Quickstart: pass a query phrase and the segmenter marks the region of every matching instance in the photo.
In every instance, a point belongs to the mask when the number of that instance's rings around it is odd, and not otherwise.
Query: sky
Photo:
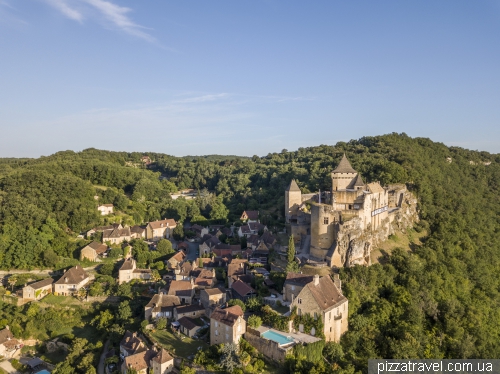
[[[359,138],[396,132],[415,137],[426,137],[447,145],[500,153],[500,2],[496,0],[342,1],[287,1],[260,0],[244,1],[60,0],[0,0],[0,157],[37,157],[68,149],[76,151],[92,147],[106,150],[158,152],[179,156],[212,154],[259,155]]]

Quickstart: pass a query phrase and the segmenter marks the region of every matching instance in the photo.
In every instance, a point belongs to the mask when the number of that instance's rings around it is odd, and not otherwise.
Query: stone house
[[[176,226],[176,223],[174,219],[164,219],[164,220],[149,222],[146,228],[146,238],[149,240],[158,241],[163,238],[169,238],[171,237]]]
[[[195,285],[198,289],[213,288],[216,283],[217,282],[215,269],[200,269],[198,270],[193,270],[192,273],[193,277],[195,277]]]
[[[182,263],[178,263],[174,271],[175,279],[176,280],[180,281],[181,280],[190,280],[191,278],[191,274],[192,270],[196,267],[195,263],[191,264],[190,262],[186,261]]]
[[[291,308],[297,308],[297,314],[300,315],[308,314],[312,316],[316,319],[321,318],[324,326],[323,331],[326,341],[333,341],[338,342],[342,334],[348,330],[348,299],[341,293],[340,281],[334,282],[330,276],[319,277],[315,274],[313,281],[304,286],[295,299],[291,302]],[[313,335],[315,331],[303,331],[303,327],[301,324],[298,331]]]
[[[98,206],[98,210],[99,210],[102,216],[108,215],[113,213],[114,206],[112,205],[114,204],[105,204]]]
[[[210,317],[210,345],[220,344],[224,343],[225,344],[238,344],[240,339],[246,330],[246,322],[243,317],[244,314],[240,306],[237,305],[223,309],[219,307],[213,311]]]
[[[181,319],[183,317],[188,317],[194,319],[201,317],[205,315],[205,309],[203,305],[197,304],[192,304],[194,305],[177,306],[174,310],[174,319],[177,320]]]
[[[202,238],[209,233],[209,229],[200,225],[196,224],[195,224],[185,230],[192,231],[195,233],[197,237]]]
[[[178,265],[184,262],[186,258],[186,254],[182,251],[177,252],[177,253],[167,260],[167,267],[170,269],[176,269]]]
[[[242,222],[258,222],[259,220],[259,212],[257,211],[244,211],[241,216],[240,219]]]
[[[22,291],[24,301],[25,300],[39,300],[48,294],[52,293],[53,285],[54,281],[51,277],[43,280],[25,286]]]
[[[233,282],[238,279],[238,276],[246,274],[246,270],[247,260],[237,259],[233,258],[228,266],[227,276],[228,278],[228,287],[231,288]]]
[[[256,296],[256,291],[251,287],[245,283],[240,280],[234,281],[231,287],[232,295],[233,298],[238,299],[244,302],[245,302],[250,298]]]
[[[137,269],[136,261],[132,258],[127,258],[124,262],[120,268],[119,271],[118,283],[120,284],[124,283],[129,282],[134,279],[150,280],[152,273],[150,269]]]
[[[103,231],[103,235],[102,239],[103,243],[119,244],[121,243],[130,241],[132,237],[131,236],[130,227],[127,227],[123,228],[118,228],[111,230],[107,230]]]
[[[289,272],[284,283],[283,290],[283,300],[285,301],[292,302],[297,296],[302,289],[302,288],[313,281],[313,275],[306,275],[301,273],[297,273]]]
[[[120,342],[120,355],[124,357],[132,356],[137,353],[147,351],[146,345],[142,339],[138,336],[136,332],[133,333],[129,331],[126,331],[123,338]]]
[[[125,358],[121,366],[121,373],[126,374],[128,371],[133,370],[138,374],[164,374],[172,372],[174,369],[174,359],[166,350],[162,349],[158,352],[155,346],[153,349],[149,349],[126,357]]]
[[[146,226],[140,226],[137,225],[130,227],[131,237],[133,239],[145,239],[146,237]]]
[[[59,280],[54,283],[54,288],[53,290],[56,295],[60,295],[67,296],[72,295],[87,284],[90,280],[89,275],[85,272],[81,266],[76,265],[65,272]]]
[[[179,328],[181,332],[191,338],[192,338],[201,327],[194,322],[191,318],[187,317],[183,317],[176,321],[180,324]]]
[[[200,291],[200,300],[202,304],[206,311],[207,315],[209,314],[208,311],[214,307],[221,306],[225,305],[226,301],[226,292],[218,288],[213,288],[211,289],[205,289]]]
[[[93,228],[90,230],[86,232],[86,237],[89,238],[93,235],[98,232],[103,232],[108,230],[121,229],[124,227],[119,223],[113,223],[112,225],[104,226],[100,226]]]
[[[171,281],[170,286],[168,291],[168,295],[178,296],[182,304],[191,304],[193,298],[195,294],[195,289],[194,282],[192,279],[189,281],[177,281],[175,280]]]
[[[0,355],[7,358],[11,358],[17,350],[21,348],[22,343],[14,337],[8,326],[7,326],[2,330],[0,330]]]
[[[259,233],[259,231],[264,231],[264,232],[268,230],[266,226],[258,222],[250,222],[246,224],[241,226],[238,230],[238,234],[240,238],[244,236],[248,237]]]
[[[147,320],[156,319],[161,317],[172,318],[174,315],[174,309],[182,304],[178,296],[172,295],[168,295],[161,293],[153,296],[149,303],[145,307],[145,319]]]
[[[105,244],[102,244],[97,242],[93,242],[83,247],[80,253],[80,260],[82,261],[85,259],[95,262],[99,260],[99,257],[104,257],[107,252],[108,248]]]

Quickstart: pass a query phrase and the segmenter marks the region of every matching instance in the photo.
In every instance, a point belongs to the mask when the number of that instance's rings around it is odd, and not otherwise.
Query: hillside
[[[368,357],[421,358],[488,358],[500,356],[500,235],[500,155],[451,147],[422,138],[411,138],[403,134],[390,134],[317,147],[301,148],[293,152],[272,153],[264,157],[241,158],[220,156],[179,158],[163,154],[112,152],[90,149],[78,153],[67,151],[36,159],[0,159],[0,267],[4,269],[52,266],[66,258],[71,260],[78,245],[76,237],[79,233],[105,221],[97,213],[94,195],[98,194],[100,203],[114,203],[125,223],[136,224],[166,216],[179,220],[207,218],[222,222],[235,220],[244,208],[264,212],[262,219],[269,227],[283,227],[284,190],[293,177],[304,193],[330,187],[330,172],[345,151],[354,167],[367,182],[404,183],[418,196],[421,222],[415,230],[428,233],[412,251],[394,249],[387,263],[342,270],[345,294],[349,298],[350,330],[343,338],[334,358],[345,371],[366,369]],[[185,188],[206,189],[196,201],[172,200],[169,193]],[[153,163],[147,167],[141,163],[141,156],[148,154]],[[295,370],[305,372],[311,367],[302,367]]]

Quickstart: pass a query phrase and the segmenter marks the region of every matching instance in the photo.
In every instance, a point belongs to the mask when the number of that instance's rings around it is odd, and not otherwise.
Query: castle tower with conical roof
[[[331,175],[332,177],[332,192],[340,190],[344,190],[349,188],[355,181],[356,178],[357,180],[358,172],[353,169],[344,152],[343,157],[337,167],[333,170]]]
[[[300,189],[297,184],[295,180],[292,180],[289,186],[285,192],[285,213],[286,223],[291,223],[296,217],[298,213],[298,209],[302,202],[302,195]]]

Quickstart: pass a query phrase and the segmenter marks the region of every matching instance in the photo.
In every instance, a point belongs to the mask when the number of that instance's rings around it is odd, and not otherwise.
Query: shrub
[[[253,328],[257,328],[261,326],[262,324],[262,320],[259,316],[253,315],[248,318],[248,325]]]

